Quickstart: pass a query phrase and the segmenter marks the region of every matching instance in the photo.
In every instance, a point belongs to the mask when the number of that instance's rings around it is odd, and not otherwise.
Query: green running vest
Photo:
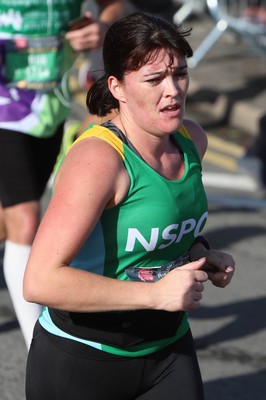
[[[203,229],[207,218],[207,201],[201,178],[201,163],[196,149],[187,131],[183,128],[172,136],[184,153],[185,172],[182,178],[175,180],[169,180],[163,177],[154,170],[112,132],[105,127],[95,125],[80,136],[77,142],[92,137],[98,137],[113,146],[121,156],[130,178],[130,186],[127,196],[119,205],[104,211],[97,225],[77,256],[72,262],[70,266],[120,280],[128,280],[127,267],[133,267],[151,271],[155,267],[163,266],[188,252],[195,239]],[[183,312],[173,312],[150,310],[143,310],[120,312],[92,313],[71,313],[45,308],[40,320],[41,325],[50,332],[60,336],[70,338],[114,354],[133,357],[145,355],[159,350],[175,341],[186,333],[188,329],[187,315]]]

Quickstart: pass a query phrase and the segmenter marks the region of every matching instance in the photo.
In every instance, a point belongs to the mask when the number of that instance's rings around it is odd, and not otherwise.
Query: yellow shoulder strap
[[[76,144],[81,141],[88,138],[95,137],[99,138],[105,141],[115,148],[115,150],[119,153],[123,160],[124,160],[125,156],[124,155],[124,149],[122,141],[110,130],[108,128],[98,125],[92,125],[94,126],[89,126],[87,130],[77,138],[71,146],[68,151]]]
[[[122,141],[110,130],[108,128],[98,125],[92,125],[94,126],[89,126],[84,132],[84,133],[79,136],[70,147],[68,150],[69,151],[73,146],[81,141],[91,137],[96,137],[106,141],[108,143],[115,148],[122,158],[124,160],[125,156],[124,155],[124,149]],[[185,137],[191,140],[191,137],[187,129],[182,125],[179,129],[178,131]]]
[[[192,139],[188,131],[184,126],[183,124],[179,129],[178,131],[185,137],[191,140],[192,140]]]

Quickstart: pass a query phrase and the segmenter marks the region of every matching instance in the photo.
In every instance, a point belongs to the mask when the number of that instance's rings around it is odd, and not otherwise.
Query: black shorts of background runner
[[[112,355],[79,343],[49,334],[37,321],[27,364],[26,383],[26,400],[89,400],[200,400],[204,399],[201,377],[190,331],[182,338],[172,345],[162,350],[147,356],[136,358],[130,358]]]
[[[0,129],[0,200],[4,208],[16,205],[24,202],[40,200],[52,172],[59,152],[63,134],[64,124],[61,124],[54,135],[48,138],[38,138],[19,132],[2,129]]]

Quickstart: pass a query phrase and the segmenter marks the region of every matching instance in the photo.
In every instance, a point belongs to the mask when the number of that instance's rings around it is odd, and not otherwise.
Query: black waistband
[[[116,347],[125,348],[147,342],[169,338],[174,336],[183,319],[184,312],[171,312],[156,310],[143,310],[119,312],[80,313],[74,313],[53,309],[49,309],[50,316],[57,327],[70,334],[77,337]]]

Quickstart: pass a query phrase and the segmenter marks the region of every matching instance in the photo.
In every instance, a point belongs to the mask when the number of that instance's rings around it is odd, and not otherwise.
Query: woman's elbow
[[[23,296],[26,301],[29,302],[42,304],[41,294],[42,292],[41,288],[38,283],[38,278],[37,280],[35,276],[34,278],[30,273],[26,272],[23,283]]]

